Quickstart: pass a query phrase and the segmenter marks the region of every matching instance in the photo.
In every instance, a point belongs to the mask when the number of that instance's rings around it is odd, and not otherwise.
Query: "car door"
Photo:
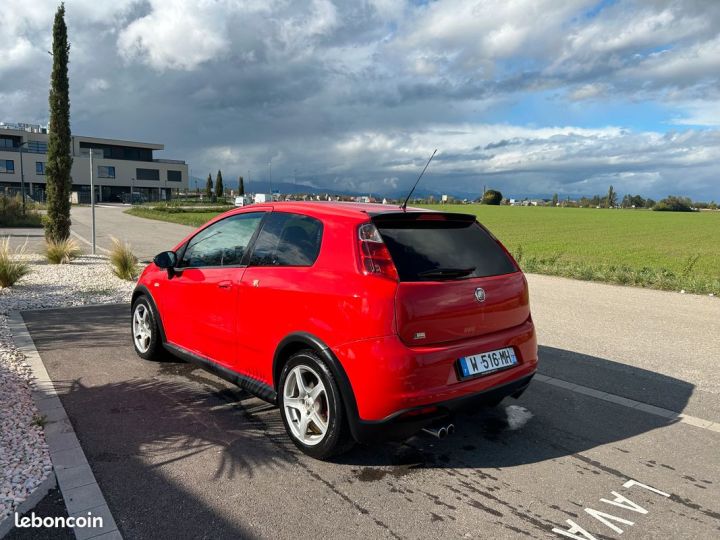
[[[172,318],[175,324],[166,325],[166,336],[168,341],[191,352],[226,366],[233,365],[237,354],[236,330],[239,286],[244,271],[243,260],[247,248],[265,214],[262,210],[231,215],[206,227],[193,236],[178,253],[178,264],[164,284],[163,298],[165,319]]]
[[[311,292],[321,280],[315,273],[313,266],[320,252],[323,230],[323,223],[316,218],[294,213],[273,211],[266,216],[251,251],[247,268],[242,278],[239,309],[238,338],[239,355],[242,371],[252,377],[268,382],[272,381],[272,358],[280,339],[290,332],[302,330],[317,316],[316,296]]]

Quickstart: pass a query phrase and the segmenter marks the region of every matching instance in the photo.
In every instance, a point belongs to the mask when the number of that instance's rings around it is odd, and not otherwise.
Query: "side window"
[[[317,258],[320,248],[322,236],[322,222],[312,217],[289,213],[273,212],[266,219],[253,249],[249,265],[256,266],[311,266]]]
[[[192,267],[225,266],[240,265],[247,247],[265,212],[254,212],[234,215],[224,219],[208,227],[200,232],[190,240],[177,267]]]

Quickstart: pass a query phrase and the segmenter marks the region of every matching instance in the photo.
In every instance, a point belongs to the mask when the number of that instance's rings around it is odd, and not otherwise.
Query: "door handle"
[[[232,281],[228,281],[230,280],[226,281],[222,281],[218,283],[218,287],[222,289],[230,289],[232,286]]]

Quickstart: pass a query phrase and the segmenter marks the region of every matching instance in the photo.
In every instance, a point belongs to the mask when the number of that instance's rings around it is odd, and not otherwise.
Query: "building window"
[[[172,170],[168,170],[167,173],[167,180],[173,182],[181,182],[182,180],[182,172],[180,171]]]
[[[80,147],[81,151],[90,149],[101,150],[105,159],[115,159],[141,161],[153,161],[152,153],[151,149],[126,146],[113,145],[97,143],[85,142],[80,141]]]
[[[14,162],[13,160],[0,160],[0,173],[3,173],[14,174],[15,171]]]
[[[43,162],[36,162],[36,174],[39,175],[45,175],[45,163]]]
[[[28,141],[27,148],[28,153],[47,153],[47,143],[39,141]]]
[[[159,181],[159,169],[154,169],[136,168],[136,180],[148,180]]]
[[[116,177],[115,172],[115,166],[98,166],[98,178],[110,178],[114,179]]]
[[[13,139],[9,137],[0,137],[0,148],[14,148],[15,146]]]

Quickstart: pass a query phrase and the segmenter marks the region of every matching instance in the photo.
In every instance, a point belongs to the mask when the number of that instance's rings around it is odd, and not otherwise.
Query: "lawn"
[[[125,213],[139,217],[153,219],[197,227],[205,223],[216,216],[223,211],[232,208],[223,209],[219,208],[205,209],[180,210],[172,207],[159,209],[148,207],[137,206],[126,210]]]
[[[529,272],[669,290],[683,290],[694,293],[720,295],[720,212],[696,212],[692,213],[656,212],[645,210],[624,210],[468,205],[435,205],[428,208],[475,214],[516,256],[524,270]],[[173,210],[136,207],[126,212],[137,216],[196,226],[201,225],[216,215],[218,211]]]
[[[689,292],[720,294],[720,212],[702,212],[686,213],[639,210],[625,210],[467,205],[435,205],[430,208],[475,214],[513,253],[527,271],[572,277],[674,290],[684,289]]]

